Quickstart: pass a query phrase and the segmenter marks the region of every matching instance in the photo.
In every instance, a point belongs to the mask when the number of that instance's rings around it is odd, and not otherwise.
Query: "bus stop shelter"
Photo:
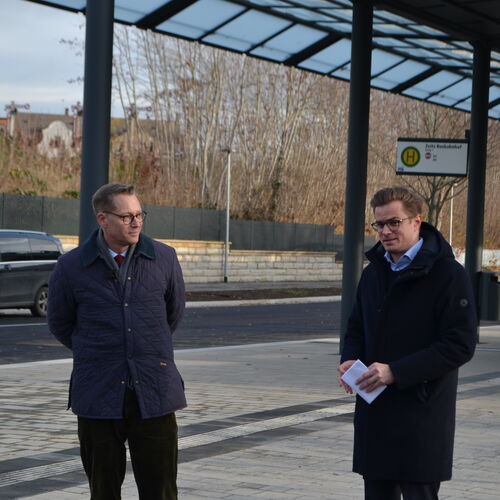
[[[108,180],[113,34],[113,23],[118,22],[197,42],[344,80],[350,81],[350,97],[345,216],[345,235],[342,312],[342,335],[354,300],[356,286],[363,267],[363,242],[366,190],[370,88],[375,88],[471,113],[469,156],[469,177],[466,244],[466,268],[477,290],[482,261],[486,157],[488,118],[500,120],[500,2],[495,0],[145,0],[28,0],[54,7],[86,14],[83,135],[80,218],[80,240],[85,239],[95,226],[90,200],[93,192]]]

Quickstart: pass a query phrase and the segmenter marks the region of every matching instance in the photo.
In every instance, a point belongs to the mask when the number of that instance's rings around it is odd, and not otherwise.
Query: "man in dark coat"
[[[472,358],[477,337],[477,320],[471,287],[464,269],[454,258],[451,247],[434,227],[422,221],[422,202],[419,196],[406,188],[396,187],[379,190],[370,202],[376,219],[372,225],[381,239],[366,255],[370,263],[363,271],[358,288],[355,306],[350,317],[338,371],[341,377],[358,358],[369,368],[356,382],[369,393],[386,384],[387,388],[369,405],[357,395],[354,422],[354,444],[353,471],[363,475],[366,500],[396,500],[402,497],[406,500],[437,500],[440,482],[451,479],[452,467],[458,368]],[[348,393],[352,388],[340,381]]]
[[[174,362],[172,336],[182,317],[185,305],[185,290],[181,269],[173,248],[152,240],[140,232],[146,215],[132,185],[106,184],[95,193],[92,201],[99,227],[84,244],[60,257],[49,282],[48,325],[55,337],[73,352],[73,371],[71,376],[69,405],[78,417],[78,432],[82,462],[89,481],[92,500],[120,500],[126,465],[125,441],[127,440],[140,500],[177,500],[177,428],[175,412],[186,405],[183,382]]]

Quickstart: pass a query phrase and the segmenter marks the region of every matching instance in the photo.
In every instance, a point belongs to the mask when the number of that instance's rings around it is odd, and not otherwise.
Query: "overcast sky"
[[[69,46],[60,43],[61,39],[83,39],[85,18],[82,14],[76,14],[22,0],[0,0],[0,116],[6,116],[4,106],[13,100],[19,104],[29,103],[31,107],[30,111],[44,113],[64,113],[65,108],[69,108],[78,101],[83,101],[83,85],[78,83],[69,84],[68,80],[83,76],[83,55],[77,56]]]

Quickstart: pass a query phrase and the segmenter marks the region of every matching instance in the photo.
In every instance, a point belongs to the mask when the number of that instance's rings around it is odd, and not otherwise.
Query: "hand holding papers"
[[[384,385],[369,393],[364,390],[360,389],[358,385],[355,384],[355,381],[369,369],[365,365],[361,360],[357,360],[340,378],[347,384],[359,395],[369,404],[388,386]]]

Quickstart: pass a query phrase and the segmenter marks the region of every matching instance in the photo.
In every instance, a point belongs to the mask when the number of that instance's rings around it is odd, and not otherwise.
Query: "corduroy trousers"
[[[127,389],[124,404],[124,419],[94,419],[78,417],[78,435],[80,442],[80,453],[85,472],[88,478],[92,500],[121,500],[121,487],[124,480],[126,468],[126,451],[125,442],[128,442],[133,471],[139,494],[139,500],[177,500],[177,489],[176,480],[177,476],[178,432],[175,413],[159,417],[142,420],[134,391]]]

